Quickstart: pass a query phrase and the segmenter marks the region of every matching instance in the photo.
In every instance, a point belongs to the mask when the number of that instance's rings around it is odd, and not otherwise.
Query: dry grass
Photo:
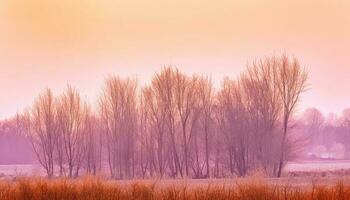
[[[159,200],[163,199],[176,200],[207,200],[211,199],[220,200],[230,199],[239,200],[277,200],[282,199],[289,200],[296,199],[301,200],[318,199],[323,200],[350,199],[350,186],[346,186],[340,182],[333,186],[311,186],[307,189],[298,187],[265,184],[261,181],[250,181],[243,183],[229,186],[219,185],[188,186],[181,184],[168,185],[164,186],[142,182],[134,182],[130,184],[121,184],[114,181],[110,181],[92,178],[86,178],[77,180],[57,179],[58,180],[34,179],[23,178],[15,180],[0,182],[0,199],[3,200],[94,200],[144,200]]]

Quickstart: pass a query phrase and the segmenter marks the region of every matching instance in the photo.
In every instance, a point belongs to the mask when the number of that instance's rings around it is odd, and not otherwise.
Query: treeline
[[[350,142],[350,108],[345,109],[341,114],[337,116],[336,114],[332,113],[325,117],[318,109],[314,108],[308,108],[304,113],[300,120],[299,127],[304,133],[304,137],[308,139],[307,150],[312,153],[320,153],[330,151],[337,151],[345,153],[339,157],[349,158]]]
[[[38,161],[43,167],[49,177],[56,175],[74,177],[82,173],[95,175],[108,173],[112,178],[121,179],[157,177],[190,177],[194,178],[221,177],[233,175],[244,176],[256,170],[262,170],[270,176],[280,176],[284,165],[293,153],[294,138],[291,134],[291,118],[299,101],[300,94],[305,91],[307,74],[297,61],[286,56],[273,56],[248,64],[246,71],[235,79],[225,78],[220,89],[215,89],[209,76],[187,75],[175,68],[166,67],[154,75],[150,84],[140,88],[136,79],[113,77],[106,80],[98,104],[98,111],[93,112],[90,105],[82,100],[77,90],[69,85],[63,94],[55,97],[49,88],[39,96],[30,110],[17,118],[20,131],[27,134],[30,139]]]
[[[30,151],[31,147],[29,140],[24,136],[17,132],[17,124],[15,119],[8,119],[6,120],[1,120],[0,123],[0,165],[14,165],[32,163],[34,159],[32,151]],[[3,173],[0,173],[0,177],[4,175]]]

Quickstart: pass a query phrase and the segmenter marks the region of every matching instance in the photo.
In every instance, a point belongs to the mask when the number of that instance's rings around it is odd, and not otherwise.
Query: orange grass
[[[350,199],[350,186],[346,186],[340,182],[333,186],[310,186],[310,188],[305,188],[277,185],[271,185],[260,182],[255,183],[253,182],[228,186],[219,185],[187,186],[182,184],[166,185],[162,186],[140,182],[134,182],[130,184],[122,184],[112,181],[92,178],[88,178],[76,180],[61,179],[51,180],[36,178],[23,178],[11,181],[0,181],[0,199],[5,200],[93,200],[159,200],[165,199],[174,200],[210,200],[208,199],[223,200],[229,199],[238,200],[277,200],[281,199],[290,200],[295,199],[304,200],[315,199],[324,200]]]

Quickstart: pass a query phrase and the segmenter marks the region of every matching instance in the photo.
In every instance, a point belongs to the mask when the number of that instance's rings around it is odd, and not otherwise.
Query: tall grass
[[[303,188],[291,186],[273,185],[266,184],[259,182],[256,183],[252,182],[235,185],[226,186],[222,185],[204,185],[190,186],[182,184],[166,185],[160,185],[141,182],[135,182],[128,184],[123,184],[112,181],[90,178],[75,180],[62,179],[52,180],[28,178],[21,178],[21,179],[10,181],[0,181],[0,199],[3,200],[95,200],[163,200],[221,200],[231,199],[236,200],[292,200],[317,200],[336,200],[341,199],[343,200],[350,199],[350,186],[346,186],[340,182],[333,186],[310,186],[310,188]]]

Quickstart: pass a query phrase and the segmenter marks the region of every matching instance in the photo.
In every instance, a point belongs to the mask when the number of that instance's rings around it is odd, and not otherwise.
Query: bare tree
[[[281,113],[281,101],[276,83],[277,83],[277,77],[275,71],[275,65],[268,60],[260,60],[248,65],[246,72],[241,75],[240,80],[244,92],[243,96],[248,117],[248,121],[252,137],[255,138],[251,152],[252,168],[256,169],[260,168],[264,170],[266,174],[272,175],[277,171],[279,146],[280,135],[279,132],[279,121]]]
[[[175,99],[175,79],[176,73],[174,69],[169,67],[163,69],[160,73],[156,74],[153,78],[151,86],[152,88],[152,93],[157,100],[157,104],[160,114],[165,116],[158,116],[163,118],[160,122],[162,127],[159,127],[158,130],[163,129],[163,124],[166,129],[167,144],[171,147],[167,149],[169,158],[168,166],[171,172],[171,176],[176,176],[179,174],[183,177],[183,166],[180,159],[180,151],[178,146],[179,142],[179,138],[177,136],[177,123],[178,117],[176,112],[177,106]]]
[[[214,89],[213,84],[210,78],[202,76],[199,80],[197,89],[198,91],[198,101],[200,112],[199,120],[200,126],[200,132],[203,133],[204,147],[204,154],[205,159],[204,163],[206,168],[205,177],[210,177],[210,163],[211,145],[213,137],[214,136],[212,132],[214,127],[213,125],[214,121],[213,110],[215,93]],[[201,169],[205,166],[199,166]],[[197,155],[197,159],[195,160],[199,160]]]
[[[300,99],[300,95],[306,90],[307,72],[303,69],[301,67],[299,63],[296,59],[291,60],[286,56],[282,56],[279,58],[273,57],[271,62],[272,62],[278,65],[277,71],[278,81],[277,83],[279,91],[283,106],[282,107],[282,121],[283,131],[281,145],[281,150],[279,162],[279,166],[277,176],[280,177],[282,172],[282,169],[285,163],[287,134],[289,129],[290,119],[293,114],[298,103]]]
[[[85,148],[86,154],[85,165],[86,171],[88,174],[95,175],[102,170],[102,161],[103,157],[102,156],[103,138],[101,132],[101,127],[100,120],[95,116],[93,114],[90,109],[88,109],[84,121],[84,133],[86,149]]]
[[[176,107],[176,112],[177,112],[180,125],[182,140],[182,145],[183,149],[182,158],[184,162],[185,168],[185,175],[189,177],[189,169],[190,141],[193,134],[193,130],[194,126],[198,119],[198,111],[196,107],[198,106],[197,97],[198,89],[197,91],[198,78],[194,76],[192,78],[188,77],[184,74],[176,70],[175,75],[175,86],[174,95]]]
[[[45,170],[48,177],[52,177],[54,174],[54,159],[55,143],[57,139],[57,119],[55,102],[55,98],[49,88],[43,94],[39,95],[34,104],[30,114],[30,119],[31,123],[30,130],[30,139],[36,156],[39,162]]]
[[[155,150],[154,144],[155,146],[151,128],[152,124],[151,117],[151,113],[147,102],[152,101],[146,94],[146,88],[144,88],[141,93],[139,108],[139,127],[138,131],[139,145],[139,158],[141,174],[144,179],[148,172],[150,176],[153,176],[156,166],[155,168],[154,148]]]
[[[145,129],[143,129],[142,133],[142,144],[147,146],[148,154],[150,174],[153,175],[153,171],[155,170],[162,176],[164,175],[166,168],[166,148],[167,139],[166,141],[167,128],[165,120],[167,116],[166,108],[165,110],[163,99],[158,96],[160,91],[154,86],[144,88],[143,93],[142,100],[143,111],[141,116],[142,121],[141,123]]]
[[[135,152],[135,140],[137,128],[137,116],[136,93],[137,84],[136,80],[129,79],[123,80],[116,77],[112,77],[106,81],[104,90],[100,100],[100,109],[103,128],[106,138],[108,154],[108,161],[111,174],[113,178],[123,178],[124,174],[128,178],[134,176]]]
[[[217,117],[219,126],[223,136],[223,139],[225,142],[228,154],[229,167],[230,173],[236,173],[241,176],[247,175],[249,169],[251,144],[252,142],[251,137],[251,133],[249,120],[247,117],[246,105],[244,104],[243,93],[242,87],[236,82],[225,78],[222,88],[217,97],[218,101]]]
[[[68,177],[78,176],[79,171],[82,166],[82,164],[85,154],[86,149],[84,132],[85,128],[84,120],[86,119],[87,111],[87,106],[83,103],[77,90],[68,85],[66,92],[60,97],[58,105],[58,112],[59,136],[63,146],[65,159],[66,163],[68,167]]]

